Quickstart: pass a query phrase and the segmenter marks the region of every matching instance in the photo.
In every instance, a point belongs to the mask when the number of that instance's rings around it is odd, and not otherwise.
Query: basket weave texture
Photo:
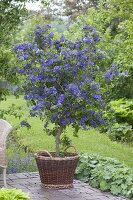
[[[74,173],[78,162],[79,156],[78,154],[74,153],[70,153],[66,152],[65,155],[66,156],[62,158],[60,157],[56,157],[54,152],[50,152],[50,158],[49,155],[45,152],[41,152],[43,151],[36,153],[35,157],[39,171],[41,182],[44,188],[68,188],[73,187],[73,185]]]

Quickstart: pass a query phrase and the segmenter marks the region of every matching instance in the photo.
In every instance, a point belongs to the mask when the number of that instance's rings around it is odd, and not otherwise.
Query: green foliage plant
[[[115,123],[111,128],[111,130],[108,130],[107,133],[110,139],[116,141],[128,142],[132,142],[133,140],[133,131],[132,126],[127,123],[119,123],[121,124]]]
[[[104,119],[106,122],[107,126],[105,128],[105,126],[101,128],[101,132],[103,132],[107,133],[110,139],[116,141],[128,142],[132,142],[133,138],[133,101],[132,99],[128,99],[120,98],[122,99],[114,100],[109,103],[110,109],[105,111],[104,114]]]
[[[121,195],[131,199],[133,198],[133,175],[131,172],[131,170],[121,163],[112,158],[105,158],[98,155],[90,155],[86,153],[85,153],[80,156],[79,164],[77,168],[76,175],[77,178],[83,181],[88,183],[92,186],[98,188],[99,188],[103,191],[107,191],[110,192],[115,195]]]
[[[10,189],[2,188],[0,191],[0,200],[30,200],[32,199],[28,196],[29,195],[23,192],[21,191],[23,190],[17,189],[13,188],[15,189]]]
[[[129,125],[133,125],[133,99],[123,99],[123,98],[118,100],[112,101],[111,101],[110,105],[113,110],[114,110],[114,114],[116,118],[116,121],[119,123],[128,123]]]

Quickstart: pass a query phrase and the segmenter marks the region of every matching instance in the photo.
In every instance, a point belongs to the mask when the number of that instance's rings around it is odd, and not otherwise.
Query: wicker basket
[[[64,155],[66,156],[62,158],[60,157],[56,157],[54,152],[42,151],[39,152],[35,154],[35,157],[39,171],[41,182],[44,188],[68,188],[73,187],[73,182],[74,174],[77,164],[79,157],[79,156],[75,148],[75,153],[69,153],[66,151],[68,148],[65,150]],[[74,146],[70,146],[68,147],[72,147]]]

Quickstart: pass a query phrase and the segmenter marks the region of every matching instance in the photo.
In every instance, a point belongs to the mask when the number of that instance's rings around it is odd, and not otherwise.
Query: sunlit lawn
[[[96,153],[103,156],[116,158],[117,159],[122,162],[123,162],[133,169],[133,144],[123,144],[110,141],[110,140],[105,134],[101,134],[96,130],[91,129],[91,130],[86,132],[82,130],[80,130],[78,138],[73,137],[72,133],[72,129],[70,126],[67,130],[68,135],[69,135],[73,142],[73,145],[76,146],[76,147],[79,152],[83,152]],[[29,118],[28,121],[31,125],[33,127],[29,130],[26,129],[28,128],[20,128],[17,132],[18,139],[19,144],[27,146],[30,149],[34,152],[41,149],[41,150],[45,149],[50,150],[48,151],[54,150],[55,146],[54,145],[54,139],[52,136],[48,136],[43,129],[43,122],[41,121],[37,118]],[[21,106],[23,110],[24,114],[22,118],[23,119],[25,119],[28,115],[28,109],[25,102],[22,98],[18,99],[16,99],[12,96],[10,96],[6,102],[1,102],[0,107],[5,109],[13,103],[16,105]],[[19,125],[20,121],[20,120],[15,118],[11,116],[7,116],[7,119],[14,127]]]

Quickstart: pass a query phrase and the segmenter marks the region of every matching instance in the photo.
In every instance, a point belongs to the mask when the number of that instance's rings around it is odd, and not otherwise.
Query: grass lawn
[[[83,152],[96,153],[103,156],[108,157],[112,157],[124,163],[133,169],[133,144],[123,144],[115,142],[110,141],[110,139],[104,134],[100,134],[97,130],[91,129],[90,131],[86,131],[80,130],[78,138],[73,137],[72,132],[72,128],[68,126],[67,132],[73,142],[73,145],[76,146],[76,147],[79,152]],[[43,122],[38,119],[40,118],[28,118],[28,114],[28,109],[25,102],[22,98],[18,99],[14,99],[16,98],[12,96],[10,96],[7,101],[3,102],[0,103],[0,109],[5,109],[12,105],[13,103],[17,106],[22,106],[22,107],[24,114],[22,118],[23,121],[26,117],[28,120],[32,127],[29,131],[27,128],[20,128],[15,135],[18,137],[19,144],[23,146],[24,145],[26,146],[33,151],[46,149],[50,151],[55,149],[54,148],[54,139],[52,136],[48,136],[43,129]],[[14,127],[19,125],[20,121],[19,119],[15,118],[12,116],[7,116],[7,119]]]

